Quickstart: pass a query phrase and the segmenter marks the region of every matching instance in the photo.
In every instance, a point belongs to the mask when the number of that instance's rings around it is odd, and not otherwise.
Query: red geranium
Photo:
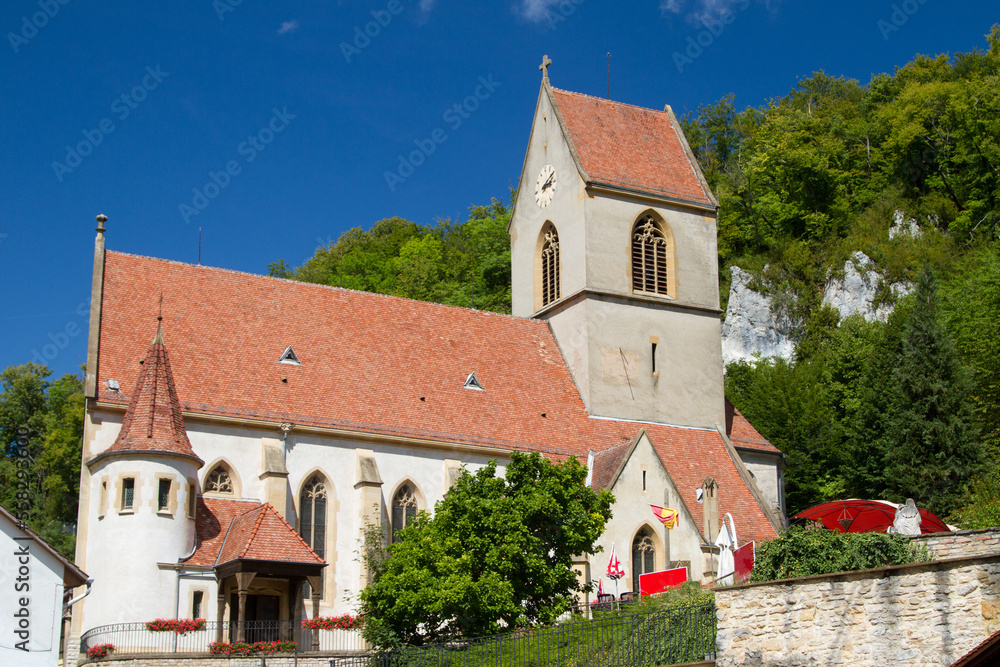
[[[359,616],[348,614],[338,616],[317,617],[303,620],[302,627],[306,629],[323,630],[327,630],[340,629],[345,630],[360,629],[363,624],[363,619]]]

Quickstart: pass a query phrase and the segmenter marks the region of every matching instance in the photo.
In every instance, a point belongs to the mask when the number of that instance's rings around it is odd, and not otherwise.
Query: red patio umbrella
[[[793,516],[792,524],[800,524],[809,521],[819,521],[828,529],[844,532],[860,533],[869,532],[884,532],[893,525],[898,505],[887,501],[851,499],[825,503],[812,507]],[[928,510],[920,508],[922,534],[951,531],[946,524]]]

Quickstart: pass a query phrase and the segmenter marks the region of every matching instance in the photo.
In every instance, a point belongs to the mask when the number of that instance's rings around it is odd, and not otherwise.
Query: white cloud
[[[283,22],[280,27],[277,34],[282,35],[291,33],[297,30],[299,26],[298,21],[294,20]]]
[[[660,6],[661,12],[665,14],[669,13],[680,14],[683,8],[683,0],[660,0]]]
[[[714,21],[724,14],[735,13],[748,8],[751,0],[689,0],[666,0],[660,0],[659,5],[662,14],[684,14],[689,23],[700,26],[709,21]],[[756,0],[757,4],[762,4],[772,11],[780,4],[781,0]],[[685,11],[690,3],[690,9]]]
[[[434,7],[436,3],[436,0],[420,0],[419,4],[419,8],[423,13],[429,13]]]
[[[526,19],[532,21],[544,21],[548,16],[552,7],[558,4],[561,0],[521,0],[520,13]]]

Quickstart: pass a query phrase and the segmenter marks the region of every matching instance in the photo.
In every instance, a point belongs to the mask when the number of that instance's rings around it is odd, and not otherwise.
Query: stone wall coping
[[[990,527],[982,529],[967,529],[944,532],[931,533],[912,536],[909,536],[909,539],[914,540],[933,538],[941,538],[947,536],[962,536],[992,533],[1000,533],[1000,527]]]
[[[1000,562],[1000,552],[987,555],[960,557],[925,561],[910,564],[885,566],[871,569],[847,571],[832,573],[743,584],[714,588],[715,594],[767,586],[791,586],[804,583],[842,579],[852,579],[875,578],[875,574],[881,578],[887,576],[906,574],[912,571],[949,569],[977,563],[992,562]]]

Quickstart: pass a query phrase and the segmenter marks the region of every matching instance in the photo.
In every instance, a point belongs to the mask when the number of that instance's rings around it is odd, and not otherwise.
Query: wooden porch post
[[[299,608],[302,598],[302,585],[304,580],[299,577],[289,577],[289,597],[290,603],[289,616],[291,623],[291,636],[287,638],[296,642],[301,636],[301,619],[299,615]]]
[[[245,635],[246,602],[248,588],[256,574],[252,572],[238,572],[236,576],[238,588],[238,594],[237,639],[238,642],[245,642]]]
[[[322,576],[309,576],[308,580],[310,584],[312,604],[312,618],[319,616],[319,609],[321,594]],[[311,650],[315,651],[319,651],[319,630],[312,630]]]
[[[224,579],[218,583],[217,608],[217,615],[216,642],[223,642],[223,626],[225,610],[226,580]]]

